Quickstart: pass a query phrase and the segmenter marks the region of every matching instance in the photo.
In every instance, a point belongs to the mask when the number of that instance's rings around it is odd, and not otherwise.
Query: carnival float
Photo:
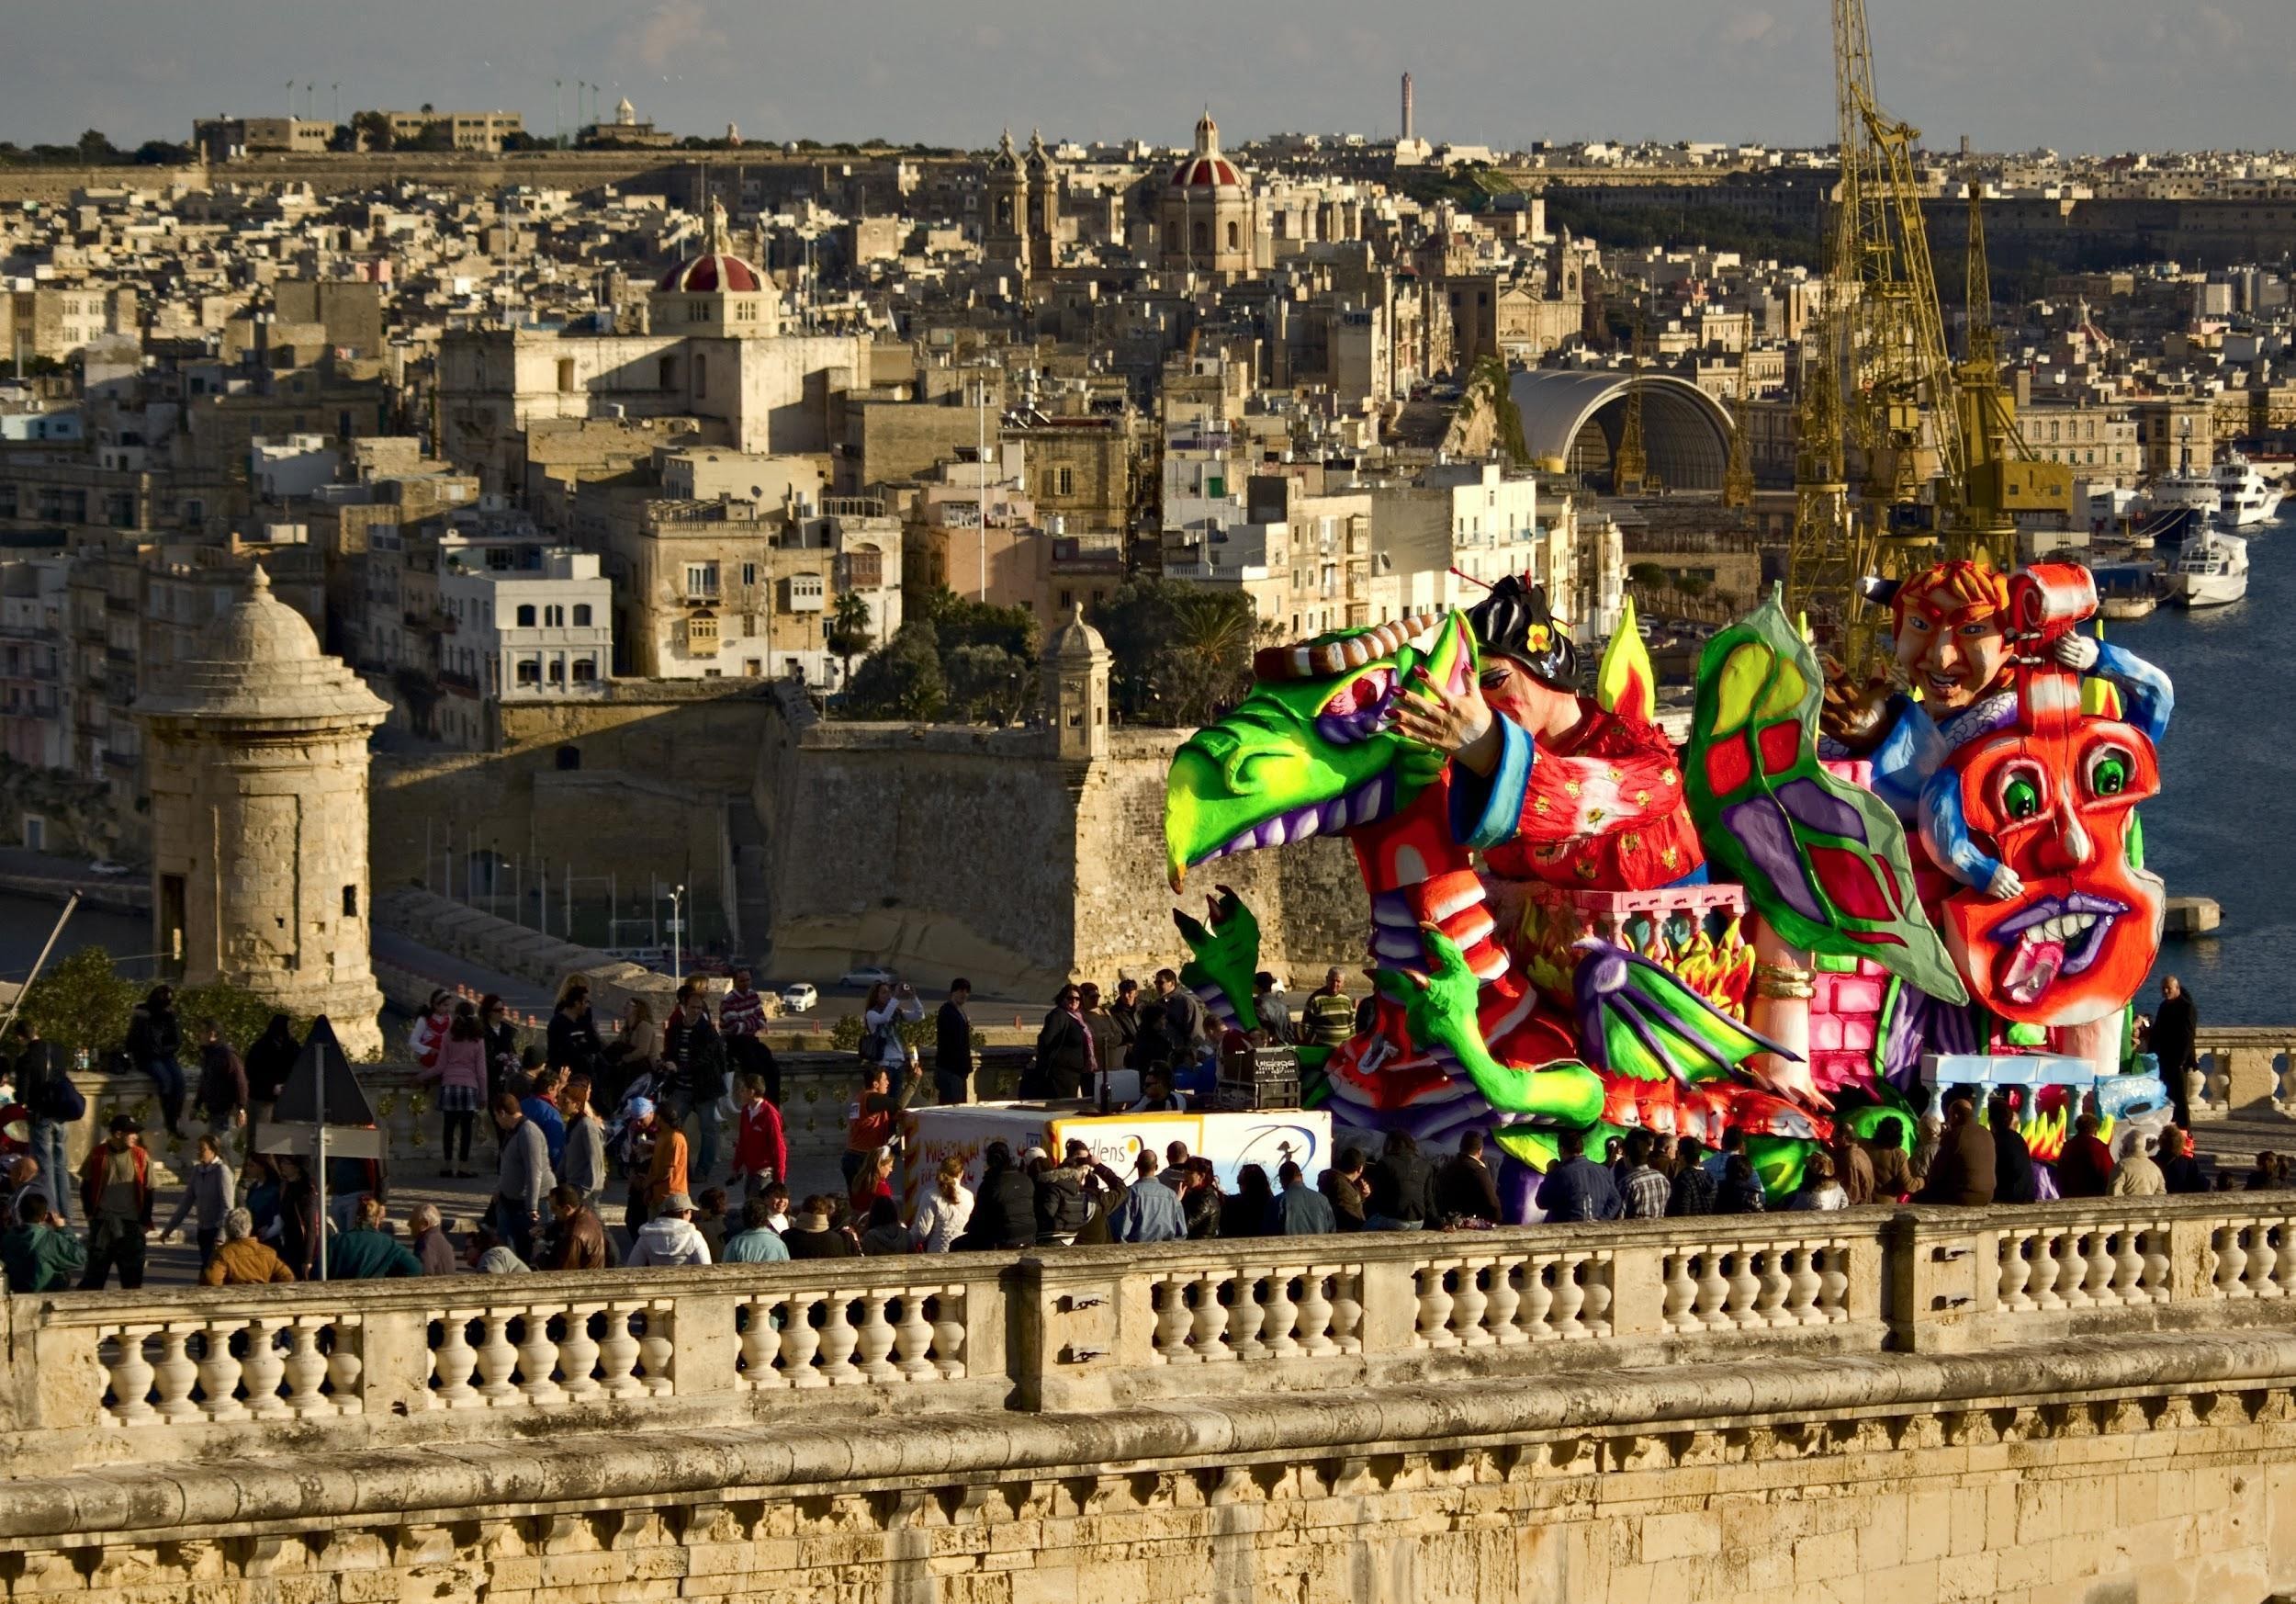
[[[1300,1047],[1303,1104],[1329,1111],[1340,1141],[1402,1130],[1440,1146],[1478,1128],[1503,1153],[1507,1208],[1520,1218],[1563,1130],[1585,1133],[1590,1150],[1636,1126],[1716,1144],[1733,1128],[1773,1195],[1795,1189],[1806,1156],[1837,1132],[1914,1134],[1917,1113],[1948,1087],[2010,1088],[2036,1158],[2054,1159],[2086,1099],[2106,1123],[2166,1119],[2159,1080],[2134,1068],[2130,1003],[2159,949],[2163,883],[2144,869],[2137,806],[2155,792],[2171,687],[2153,666],[2087,632],[2098,598],[2085,568],[2044,563],[2010,574],[1953,560],[1868,593],[1889,612],[1896,672],[1860,686],[1827,671],[1775,597],[1704,647],[1688,739],[1679,749],[1657,723],[1653,669],[1629,606],[1583,694],[1578,650],[1537,589],[1508,578],[1470,609],[1415,616],[1259,651],[1249,694],[1178,749],[1169,772],[1165,831],[1173,889],[1232,855],[1337,834],[1354,849],[1369,898],[1370,1023],[1341,1046]],[[1176,914],[1193,956],[1182,977],[1226,1027],[1251,1035],[1259,932],[1248,907],[1221,886],[1203,919]]]

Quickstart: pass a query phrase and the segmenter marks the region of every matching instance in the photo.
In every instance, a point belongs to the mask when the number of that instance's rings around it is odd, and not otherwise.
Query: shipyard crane
[[[1631,363],[1619,442],[1613,459],[1612,493],[1618,496],[1640,495],[1659,487],[1649,470],[1645,439],[1643,408],[1643,327],[1638,317],[1632,347]]]

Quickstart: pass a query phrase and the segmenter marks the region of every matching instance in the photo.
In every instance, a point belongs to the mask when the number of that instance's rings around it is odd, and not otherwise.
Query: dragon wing
[[[1673,1079],[1689,1084],[1725,1078],[1747,1058],[1761,1052],[1799,1057],[1723,1013],[1669,971],[1623,948],[1593,938],[1576,943],[1581,955],[1572,978],[1581,1043],[1591,1062],[1612,1074],[1644,1080]]]

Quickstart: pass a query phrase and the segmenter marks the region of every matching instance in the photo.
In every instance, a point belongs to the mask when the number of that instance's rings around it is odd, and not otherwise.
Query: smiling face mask
[[[2001,576],[1986,567],[1967,560],[1938,564],[1908,581],[1895,598],[1895,657],[1908,684],[1917,689],[1932,718],[1941,723],[1969,706],[2000,682],[2008,659],[2006,589]]]

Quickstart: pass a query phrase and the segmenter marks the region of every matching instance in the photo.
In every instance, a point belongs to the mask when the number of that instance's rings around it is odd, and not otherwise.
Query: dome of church
[[[1244,181],[1238,170],[1221,153],[1217,126],[1208,109],[1196,126],[1195,150],[1174,169],[1168,186],[1175,189],[1242,189]]]
[[[737,254],[721,252],[705,252],[681,262],[662,277],[657,288],[667,293],[755,292],[762,288],[760,275],[750,264]]]

